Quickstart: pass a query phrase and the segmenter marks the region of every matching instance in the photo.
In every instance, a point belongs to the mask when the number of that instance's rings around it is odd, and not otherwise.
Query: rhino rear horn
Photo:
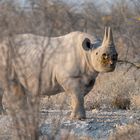
[[[109,43],[113,43],[113,36],[111,27],[109,27],[108,32],[109,37],[108,35],[108,41]]]

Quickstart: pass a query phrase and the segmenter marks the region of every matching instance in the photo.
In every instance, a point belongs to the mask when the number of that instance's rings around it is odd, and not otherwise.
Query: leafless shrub
[[[8,38],[7,43],[8,46],[6,51],[7,61],[6,59],[5,78],[5,92],[4,96],[5,100],[5,108],[12,117],[14,122],[14,127],[17,131],[17,138],[22,139],[39,139],[39,135],[38,128],[40,116],[39,117],[40,94],[42,90],[41,88],[42,86],[42,73],[44,60],[44,56],[46,45],[44,48],[42,52],[40,52],[41,54],[38,77],[38,81],[39,81],[35,88],[37,88],[36,93],[30,93],[32,91],[28,91],[28,84],[30,81],[28,82],[26,78],[25,73],[22,73],[23,69],[22,65],[24,65],[24,61],[23,61],[21,56],[25,54],[18,54],[18,44],[15,44],[14,40],[13,39],[14,35],[18,33],[29,32],[35,33],[39,31],[41,31],[37,34],[41,34],[43,35],[48,34],[48,36],[52,36],[55,32],[56,35],[56,28],[57,30],[57,34],[59,34],[59,30],[58,32],[59,27],[65,27],[63,25],[65,18],[59,20],[54,18],[65,11],[67,15],[68,14],[67,9],[68,11],[68,7],[64,7],[63,3],[58,3],[54,5],[47,5],[48,3],[45,4],[46,1],[42,3],[40,2],[35,8],[33,4],[32,6],[32,10],[31,8],[27,13],[21,10],[17,11],[15,10],[17,5],[16,4],[12,5],[9,1],[8,5],[4,3],[4,4],[1,5],[6,9],[3,9],[2,14],[6,14],[7,15],[2,15],[2,18],[6,19],[6,22],[2,22],[3,26],[0,30],[7,30],[5,31],[7,32],[2,35],[2,41],[4,35],[4,38]],[[42,20],[43,18],[43,26],[41,25],[42,26],[36,28],[36,24]],[[21,70],[20,74],[15,72],[15,68]],[[31,21],[28,21],[28,16],[33,16]],[[19,27],[15,28],[15,23],[19,23]],[[35,94],[34,98],[34,102],[33,100],[31,94]],[[58,124],[59,126],[59,120],[53,125]],[[18,21],[23,18],[22,22],[20,23]],[[21,83],[22,78],[25,84]],[[21,26],[25,24],[29,26],[25,27],[27,26]],[[24,17],[20,17],[23,13]],[[60,8],[63,11],[59,11]],[[11,9],[11,13],[9,15],[9,13]],[[19,60],[16,59],[18,56]],[[12,15],[14,17],[9,17]],[[55,134],[53,136],[55,139]],[[71,15],[69,12],[69,16]],[[39,18],[40,16],[41,14],[41,18]],[[24,22],[24,18],[26,19]],[[28,24],[28,22],[30,23],[32,24]],[[31,28],[31,30],[28,29]]]

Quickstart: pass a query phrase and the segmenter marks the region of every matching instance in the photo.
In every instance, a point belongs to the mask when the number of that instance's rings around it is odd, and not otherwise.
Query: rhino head
[[[112,31],[110,27],[105,27],[105,31],[103,39],[103,41],[99,43],[101,44],[96,47],[90,42],[90,39],[86,38],[83,42],[83,48],[90,53],[86,53],[88,54],[88,58],[90,61],[90,65],[95,70],[99,72],[109,72],[114,71],[116,64],[118,56],[117,52],[115,48],[115,44],[114,44]]]

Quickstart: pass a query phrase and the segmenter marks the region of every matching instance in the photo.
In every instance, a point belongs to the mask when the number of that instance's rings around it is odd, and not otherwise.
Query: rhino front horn
[[[107,32],[108,34],[107,27],[105,27],[105,30],[103,40],[102,44],[106,44],[105,43],[107,39],[107,35],[108,37]]]

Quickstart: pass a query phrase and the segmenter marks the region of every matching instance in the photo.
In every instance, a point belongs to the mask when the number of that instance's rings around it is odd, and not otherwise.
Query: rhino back
[[[72,75],[70,76],[75,76],[79,74],[80,72],[81,62],[82,56],[84,59],[81,46],[83,38],[88,37],[93,41],[95,39],[87,34],[84,34],[80,32],[73,32],[64,36],[50,38],[46,37],[38,36],[30,34],[17,35],[13,38],[12,39],[13,45],[16,49],[15,48],[16,51],[13,63],[15,69],[18,74],[19,77],[24,86],[29,86],[27,87],[33,91],[31,92],[35,92],[38,87],[38,80],[40,72],[41,70],[42,82],[42,87],[43,91],[41,92],[49,92],[49,90],[51,95],[52,93],[58,91],[62,91],[63,89],[60,85],[60,84],[63,80],[63,78]],[[2,61],[0,63],[1,67],[5,67],[6,65],[6,53],[1,53],[0,56]],[[1,49],[5,48],[5,51],[8,47],[5,42],[4,45],[0,45]],[[28,85],[24,84],[28,82]],[[1,73],[3,73],[2,71],[1,69]]]

